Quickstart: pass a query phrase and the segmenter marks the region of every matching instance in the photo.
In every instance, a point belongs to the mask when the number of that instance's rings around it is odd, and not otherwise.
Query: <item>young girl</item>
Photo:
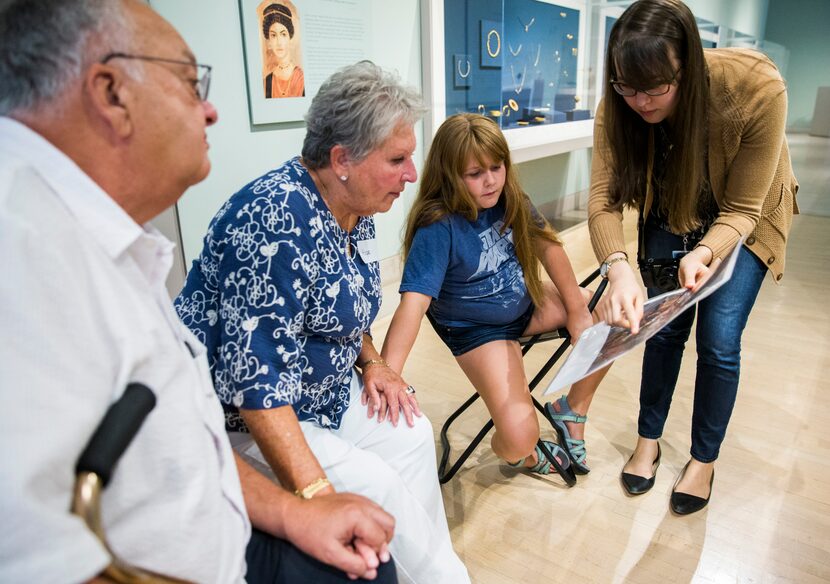
[[[764,55],[747,49],[716,49],[703,51],[694,15],[680,0],[638,0],[623,13],[611,30],[606,59],[606,92],[595,121],[589,218],[590,234],[598,259],[605,262],[610,287],[597,311],[604,320],[636,331],[642,316],[643,292],[626,257],[621,219],[624,206],[637,208],[642,218],[642,255],[646,258],[672,258],[686,250],[678,266],[679,285],[696,290],[708,277],[711,269],[745,236],[731,280],[697,306],[696,346],[698,355],[689,461],[681,474],[670,496],[670,508],[677,514],[693,513],[707,506],[714,477],[714,468],[736,398],[740,368],[741,335],[767,270],[778,281],[783,277],[786,240],[794,212],[797,183],[792,171],[785,134],[787,99],[785,84],[774,65]],[[637,445],[621,474],[622,486],[634,496],[652,489],[660,456],[659,444],[678,376],[685,344],[695,319],[695,308],[685,312],[646,343],[643,361]],[[648,286],[649,297],[663,292],[656,280]],[[642,272],[645,282],[651,276],[648,269]]]
[[[427,158],[418,195],[409,215],[404,243],[405,266],[400,289],[402,296],[381,352],[392,369],[400,373],[414,343],[424,313],[485,402],[496,428],[491,443],[494,453],[512,465],[545,475],[553,470],[537,445],[540,430],[523,367],[518,338],[566,326],[574,340],[593,322],[586,303],[589,292],[580,289],[557,235],[533,207],[520,185],[511,163],[507,142],[495,123],[481,115],[459,114],[448,118],[437,131]],[[573,386],[570,395],[546,406],[560,428],[560,444],[545,443],[564,470],[573,464],[575,472],[588,472],[582,436],[585,417],[576,413],[586,411],[604,370]],[[540,262],[553,282],[542,282],[539,275]]]

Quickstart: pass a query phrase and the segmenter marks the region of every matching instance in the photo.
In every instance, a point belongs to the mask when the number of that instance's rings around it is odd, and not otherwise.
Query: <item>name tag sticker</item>
[[[379,252],[377,240],[378,239],[374,238],[369,240],[363,240],[357,241],[358,252],[362,260],[366,263],[376,262],[379,261]]]

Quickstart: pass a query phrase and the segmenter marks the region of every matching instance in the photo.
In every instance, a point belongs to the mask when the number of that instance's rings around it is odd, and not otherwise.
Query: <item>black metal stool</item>
[[[443,426],[440,433],[440,439],[442,451],[438,468],[439,482],[443,485],[453,477],[494,425],[492,418],[487,422],[457,459],[453,465],[446,471],[450,454],[450,445],[447,436],[448,429],[455,420],[481,396],[476,392],[448,417]],[[553,354],[542,367],[529,384],[529,388],[534,406],[549,420],[543,407],[531,393],[539,383],[566,351],[570,343],[570,335],[565,327],[560,329],[519,339],[523,357],[534,346],[540,342],[558,339],[563,341]],[[577,482],[571,466],[563,472],[562,468],[540,438],[538,445],[545,456],[557,470],[568,486],[572,486]],[[607,285],[607,280],[602,279],[588,306],[589,311],[593,311]],[[595,280],[599,275],[599,268],[580,283],[580,287],[585,287]]]

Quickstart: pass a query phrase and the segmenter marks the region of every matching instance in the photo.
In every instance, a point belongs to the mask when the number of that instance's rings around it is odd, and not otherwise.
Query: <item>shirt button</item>
[[[748,245],[752,245],[756,242],[756,238],[753,236],[751,236],[747,238],[746,243]]]
[[[776,257],[772,256],[767,260],[767,264],[770,265],[774,264],[775,258]]]

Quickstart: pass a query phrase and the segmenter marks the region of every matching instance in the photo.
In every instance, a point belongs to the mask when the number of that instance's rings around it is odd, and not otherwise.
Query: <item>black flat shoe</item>
[[[655,485],[656,471],[659,466],[661,457],[661,449],[658,441],[658,451],[657,456],[653,462],[653,475],[649,478],[624,472],[621,473],[621,481],[624,488],[629,495],[639,495],[647,492]],[[632,460],[630,456],[629,461]]]
[[[690,461],[684,467],[672,490],[670,498],[670,507],[673,512],[678,515],[686,515],[697,512],[706,507],[711,496],[712,488],[714,477],[714,468],[712,474],[710,481],[710,493],[705,499],[697,496],[681,492],[675,490],[678,484],[685,473]]]

